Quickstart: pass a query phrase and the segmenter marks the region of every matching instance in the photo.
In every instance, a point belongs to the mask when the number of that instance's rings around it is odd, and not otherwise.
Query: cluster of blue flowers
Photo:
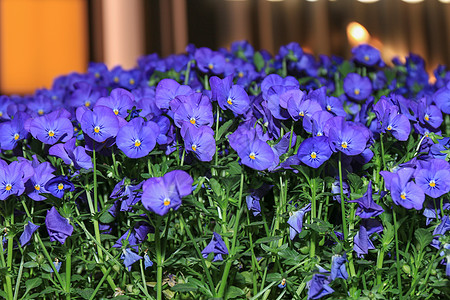
[[[102,63],[91,63],[86,74],[75,73],[57,78],[50,89],[42,89],[29,96],[0,95],[0,200],[26,205],[29,200],[41,202],[46,211],[45,226],[31,223],[42,221],[41,216],[27,214],[27,223],[19,240],[22,247],[30,243],[32,236],[41,226],[47,229],[49,240],[64,244],[74,231],[73,215],[54,199],[77,202],[78,209],[88,208],[79,203],[89,202],[90,213],[107,212],[114,218],[121,214],[145,212],[112,246],[121,249],[121,258],[129,271],[136,261],[143,259],[146,268],[154,265],[147,249],[138,248],[156,230],[152,218],[160,218],[182,207],[182,199],[199,189],[211,189],[203,180],[228,175],[219,166],[236,160],[249,177],[261,178],[264,184],[245,191],[247,207],[256,219],[264,213],[262,201],[266,194],[273,195],[273,182],[264,179],[280,172],[300,181],[306,169],[321,172],[337,181],[333,186],[324,186],[341,205],[351,207],[353,224],[359,224],[359,230],[348,233],[344,217],[333,225],[345,224],[332,234],[344,243],[352,240],[350,250],[360,257],[368,256],[375,247],[373,238],[383,233],[382,215],[393,206],[422,212],[428,223],[436,221],[432,246],[447,254],[450,242],[445,236],[450,227],[448,212],[450,204],[444,199],[450,190],[449,137],[450,115],[450,73],[441,65],[435,71],[435,82],[431,84],[422,59],[412,54],[403,62],[394,58],[393,67],[386,67],[378,50],[368,45],[354,47],[350,62],[337,57],[320,56],[319,60],[307,53],[295,42],[282,47],[275,57],[264,51],[256,51],[245,41],[232,43],[231,50],[187,47],[187,53],[161,58],[154,54],[139,58],[136,68],[125,70],[120,67],[109,69]],[[330,271],[314,266],[309,284],[308,299],[318,299],[335,291],[328,285],[338,278],[347,279],[347,254],[340,252],[331,257]],[[315,204],[302,198],[279,208],[292,241],[302,233],[307,213],[313,214],[309,226],[319,217]],[[237,253],[214,228],[211,241],[201,252],[202,258],[218,262]],[[364,177],[366,192],[358,197],[351,195],[348,176],[352,172]],[[178,165],[155,174],[152,166],[162,163],[163,157]],[[98,160],[103,160],[105,185],[94,180],[95,190],[90,186],[92,178],[100,174]],[[134,174],[125,168],[128,159],[144,165]],[[97,224],[103,233],[115,231],[110,222]],[[385,154],[384,146],[389,145],[403,152]],[[96,191],[100,188],[112,205],[106,205]],[[283,279],[280,288],[287,287],[290,280]],[[450,277],[450,263],[445,272]],[[115,179],[113,188],[107,184]],[[378,191],[374,200],[373,187]],[[148,163],[148,175],[143,176]],[[2,220],[11,218],[4,213]]]

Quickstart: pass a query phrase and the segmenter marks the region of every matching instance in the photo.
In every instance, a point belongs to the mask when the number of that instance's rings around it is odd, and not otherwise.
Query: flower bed
[[[52,88],[39,90],[32,96],[0,96],[0,187],[2,239],[0,250],[1,296],[7,299],[95,299],[110,297],[129,299],[315,299],[323,298],[384,299],[443,299],[450,294],[450,239],[446,233],[450,228],[448,193],[450,189],[449,143],[450,121],[450,75],[442,65],[435,70],[436,82],[430,85],[424,61],[411,53],[404,64],[395,58],[393,67],[386,66],[377,50],[366,44],[353,48],[351,61],[321,55],[319,61],[295,43],[283,46],[275,57],[264,51],[256,52],[247,42],[234,42],[230,50],[187,47],[187,53],[161,58],[154,54],[140,58],[136,69],[124,70],[119,67],[108,70],[103,63],[91,63],[86,74],[71,74],[55,79]]]

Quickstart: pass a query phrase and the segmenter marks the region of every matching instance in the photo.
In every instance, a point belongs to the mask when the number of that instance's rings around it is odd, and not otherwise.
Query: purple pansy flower
[[[214,253],[214,257],[213,261],[219,261],[223,260],[222,255],[228,255],[229,253],[227,248],[222,238],[218,233],[214,232],[213,231],[213,236],[210,242],[201,252],[204,258],[207,258],[210,253]]]
[[[433,198],[437,198],[449,192],[450,190],[450,166],[448,162],[444,160],[440,159],[434,159],[423,163],[421,168],[415,172],[415,179],[418,186],[420,186],[425,194]]]
[[[73,232],[73,227],[66,218],[62,217],[56,209],[57,208],[53,207],[47,211],[47,216],[46,214],[45,222],[49,236],[50,236],[50,241],[57,241],[64,244],[67,237],[71,236]]]
[[[375,203],[372,197],[372,183],[370,180],[369,182],[366,193],[364,193],[363,197],[360,198],[355,200],[349,201],[347,202],[354,203],[358,203],[359,205],[356,211],[355,215],[359,216],[361,218],[365,219],[377,216],[381,214],[384,210],[381,206]]]
[[[15,148],[18,141],[26,138],[29,132],[24,128],[24,124],[27,119],[29,119],[29,115],[23,112],[17,112],[12,120],[0,124],[0,149],[5,150],[11,150]]]
[[[358,232],[354,238],[354,245],[353,250],[357,252],[358,256],[362,256],[364,254],[368,254],[368,250],[375,249],[374,245],[370,239],[370,236],[375,233],[379,233],[383,231],[383,226],[378,220],[374,219],[363,219],[361,223],[360,228]]]
[[[143,258],[142,257],[132,251],[132,249],[128,248],[121,250],[123,251],[121,255],[120,259],[122,259],[124,264],[129,272],[130,270],[131,272],[131,265]]]
[[[384,64],[381,59],[380,51],[372,46],[367,44],[362,44],[357,46],[352,49],[353,59],[357,62],[363,65],[371,67],[376,65],[380,63],[382,65]]]
[[[14,161],[8,165],[5,163],[0,165],[0,200],[6,200],[9,196],[14,195],[20,196],[25,190],[24,183],[24,176],[25,176],[22,165],[16,161]]]
[[[218,74],[222,74],[225,70],[226,61],[224,55],[219,52],[215,51],[205,47],[202,47],[195,50],[194,56],[199,70],[204,73],[210,73],[218,75]]]
[[[30,121],[29,126],[29,132],[37,139],[43,143],[52,145],[59,141],[64,142],[72,138],[74,130],[71,121],[69,120],[70,114],[66,111],[64,109],[60,109],[44,116],[35,118]]]
[[[21,247],[23,247],[27,245],[31,239],[31,238],[33,234],[40,226],[36,225],[29,221],[28,220],[28,224],[24,226],[24,231],[21,235],[19,239],[19,240]]]
[[[202,126],[198,128],[186,121],[181,130],[184,140],[184,144],[186,152],[188,153],[192,152],[200,161],[211,161],[216,151],[216,146],[214,136],[214,131],[210,127],[206,126]]]
[[[229,109],[236,114],[241,115],[246,113],[250,107],[250,101],[249,97],[244,88],[238,85],[233,85],[233,76],[231,75],[223,79],[216,76],[210,77],[210,83],[212,95],[212,100],[218,101],[219,106],[224,110]]]
[[[34,169],[34,173],[33,175],[26,184],[26,191],[28,196],[35,201],[41,201],[47,199],[39,193],[49,193],[45,188],[45,184],[52,178],[56,176],[53,173],[56,169],[48,162],[39,163],[35,155],[33,160],[32,165]]]
[[[151,121],[145,122],[143,118],[138,117],[133,119],[126,125],[120,128],[117,134],[116,143],[119,149],[123,151],[125,155],[131,158],[139,158],[143,157],[147,155],[153,150],[156,145],[156,140],[159,134],[160,130],[159,126],[155,123]]]
[[[65,192],[68,191],[74,191],[75,189],[74,184],[69,180],[67,176],[56,176],[46,182],[45,187],[44,185],[45,189],[46,190],[54,196],[58,198],[62,198],[63,197]]]
[[[295,212],[290,216],[287,222],[290,227],[289,226],[290,238],[292,241],[298,233],[299,234],[302,230],[303,222],[304,215],[308,212],[311,211],[311,205],[310,203],[306,205],[306,206]]]
[[[363,77],[356,73],[349,73],[344,79],[343,84],[343,88],[347,96],[356,101],[361,101],[367,99],[372,92],[372,85],[370,79],[367,77]]]
[[[396,205],[400,205],[408,209],[414,208],[418,210],[422,209],[425,196],[423,190],[415,183],[410,180],[414,173],[414,168],[402,168],[395,173],[391,173],[387,171],[382,171],[379,173],[383,176],[385,183],[387,189],[390,190],[392,199]]]
[[[100,106],[93,107],[93,111],[87,110],[82,114],[81,119],[79,119],[83,133],[87,135],[95,141],[100,143],[111,137],[115,137],[117,135],[119,128],[119,121],[117,117],[110,107]],[[78,112],[77,115],[78,118]]]
[[[448,215],[444,215],[442,219],[438,226],[434,229],[433,234],[433,239],[431,243],[431,246],[436,247],[434,248],[440,249],[441,243],[439,240],[439,239],[443,234],[444,236],[446,232],[450,230],[450,218]]]
[[[297,155],[300,160],[305,164],[313,168],[318,168],[331,157],[332,153],[328,142],[328,138],[324,136],[317,136],[308,138],[301,143],[298,149]]]
[[[171,104],[171,107],[174,112],[174,122],[177,127],[181,128],[184,122],[189,122],[197,127],[205,125],[211,127],[214,122],[214,119],[212,109],[212,105],[209,97],[200,93],[194,93],[188,96],[179,96],[174,99]]]
[[[343,117],[333,117],[327,121],[324,129],[325,135],[328,135],[329,139],[328,139],[331,149],[335,152],[339,151],[349,156],[352,156],[360,154],[364,151],[367,145],[370,135],[367,128],[362,126],[358,126],[346,121]]]
[[[181,205],[181,198],[192,193],[192,186],[193,180],[189,174],[181,170],[175,170],[166,174],[162,177],[155,177],[147,179],[143,184],[143,192],[141,201],[145,208],[161,216],[169,212],[170,209],[177,210]]]
[[[124,118],[128,115],[128,110],[131,110],[134,104],[134,95],[130,92],[121,88],[117,88],[111,91],[110,96],[98,99],[95,106],[103,106],[111,108],[115,115]]]
[[[64,163],[68,165],[73,165],[77,169],[89,169],[93,168],[92,160],[90,156],[86,152],[85,148],[81,146],[76,146],[76,140],[77,139],[73,138],[63,144],[57,144],[53,146],[49,149],[49,154],[61,158],[64,162]]]
[[[349,279],[348,278],[348,274],[346,269],[345,262],[347,261],[346,254],[342,255],[335,254],[337,255],[333,255],[332,259],[331,268],[331,280],[335,280],[337,278],[342,278],[345,280]]]
[[[334,292],[334,290],[328,285],[331,281],[330,276],[329,277],[330,272],[320,267],[319,268],[319,272],[321,273],[315,273],[312,278],[307,284],[309,288],[308,295],[308,300],[311,299],[319,299]]]
[[[169,109],[169,105],[172,100],[177,96],[182,95],[189,95],[193,93],[192,87],[185,85],[181,85],[173,79],[162,79],[158,84],[156,88],[155,96],[155,100],[156,106],[160,109],[165,109],[165,110]]]

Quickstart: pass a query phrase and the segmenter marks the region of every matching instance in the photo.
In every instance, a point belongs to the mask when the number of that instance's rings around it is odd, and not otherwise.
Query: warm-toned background
[[[125,68],[132,68],[139,55],[156,52],[163,56],[183,52],[187,43],[214,48],[228,47],[232,41],[246,39],[257,49],[265,49],[274,54],[281,45],[296,41],[308,51],[315,54],[333,54],[349,58],[351,46],[359,42],[369,42],[380,49],[386,62],[395,56],[405,57],[410,51],[425,57],[429,72],[439,64],[450,64],[450,0],[358,0],[287,0],[279,1],[257,0],[39,0],[0,0],[0,94],[31,93],[38,88],[49,87],[54,77],[72,72],[85,72],[88,61],[103,61],[110,67],[120,64]]]

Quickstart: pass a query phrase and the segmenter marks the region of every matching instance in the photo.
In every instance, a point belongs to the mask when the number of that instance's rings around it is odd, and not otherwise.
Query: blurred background
[[[157,52],[161,57],[176,53],[183,53],[187,44],[192,43],[198,47],[206,46],[216,50],[220,47],[229,47],[232,41],[248,40],[256,50],[265,49],[275,55],[280,46],[296,41],[308,52],[314,54],[338,55],[349,59],[352,47],[360,43],[370,43],[380,50],[385,61],[389,62],[395,56],[403,58],[411,52],[423,56],[430,74],[438,64],[450,65],[450,0],[234,0],[0,0],[0,94],[22,94],[33,93],[36,88],[49,88],[55,77],[73,72],[85,72],[89,61],[106,63],[109,68],[120,65],[127,69],[134,67],[138,56]]]

